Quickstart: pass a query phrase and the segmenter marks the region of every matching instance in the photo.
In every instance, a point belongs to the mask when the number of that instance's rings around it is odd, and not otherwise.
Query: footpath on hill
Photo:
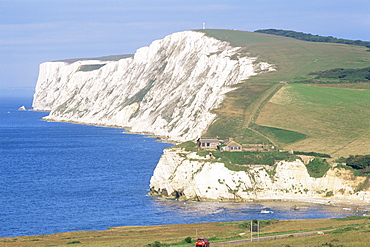
[[[282,88],[285,84],[283,83],[277,83],[267,90],[256,100],[247,108],[244,114],[245,117],[244,122],[244,127],[251,130],[252,131],[257,133],[262,136],[268,140],[273,144],[275,143],[270,139],[270,138],[255,130],[250,127],[250,125],[254,123],[258,117],[261,110],[266,103],[270,100],[272,96]]]

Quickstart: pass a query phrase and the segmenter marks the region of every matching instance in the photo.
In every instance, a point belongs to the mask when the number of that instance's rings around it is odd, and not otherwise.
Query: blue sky
[[[49,0],[0,0],[0,96],[6,95],[21,96],[32,96],[38,75],[39,63],[63,59],[93,57],[121,54],[132,54],[140,47],[148,45],[152,42],[174,32],[201,28],[204,21],[207,28],[253,31],[257,29],[272,28],[285,29],[341,38],[370,41],[370,0],[362,0],[231,0],[227,1],[207,0],[190,0],[184,1],[166,0]]]

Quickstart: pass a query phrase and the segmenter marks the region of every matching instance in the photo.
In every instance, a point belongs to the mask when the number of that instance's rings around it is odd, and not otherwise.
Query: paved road
[[[260,241],[277,239],[278,238],[286,238],[292,236],[304,236],[317,234],[321,234],[325,232],[331,231],[333,230],[324,230],[322,231],[313,231],[307,232],[293,233],[278,235],[262,237],[259,238],[259,240]],[[236,244],[245,242],[249,242],[252,240],[250,239],[245,239],[241,240],[237,240],[219,243],[211,243],[211,246],[218,246],[232,244]],[[258,241],[258,239],[257,238],[253,238],[253,242],[254,242]]]

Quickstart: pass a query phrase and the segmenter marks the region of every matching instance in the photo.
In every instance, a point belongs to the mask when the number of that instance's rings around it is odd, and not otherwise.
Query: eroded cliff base
[[[304,163],[300,160],[276,162],[273,166],[259,165],[249,165],[245,171],[233,171],[226,168],[225,164],[209,157],[198,156],[196,152],[190,152],[180,148],[171,147],[165,150],[155,170],[150,182],[150,194],[179,200],[212,201],[263,201],[268,200],[301,201],[334,204],[365,204],[370,203],[370,192],[367,185],[368,179],[364,176],[354,176],[352,171],[342,168],[331,167],[323,177],[317,178],[310,177]]]

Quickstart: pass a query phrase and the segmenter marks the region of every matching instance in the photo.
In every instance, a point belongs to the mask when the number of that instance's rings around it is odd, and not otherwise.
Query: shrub
[[[146,245],[146,247],[159,247],[163,246],[159,241],[155,241],[154,243]]]
[[[308,172],[311,177],[313,177],[317,178],[321,177],[329,170],[330,166],[326,161],[320,158],[315,158],[309,162],[306,166]]]
[[[326,244],[322,244],[322,246],[335,247],[344,247],[344,245],[336,245],[329,243],[324,243]]]
[[[355,169],[359,170],[364,169],[369,166],[370,166],[370,155],[357,155],[355,156],[351,155],[346,160],[347,165]]]
[[[328,197],[330,197],[334,195],[333,191],[328,191],[325,196]]]
[[[187,237],[183,240],[187,243],[191,243],[192,241],[191,237]]]
[[[81,242],[79,241],[74,241],[66,243],[69,245],[72,244],[81,244]]]

